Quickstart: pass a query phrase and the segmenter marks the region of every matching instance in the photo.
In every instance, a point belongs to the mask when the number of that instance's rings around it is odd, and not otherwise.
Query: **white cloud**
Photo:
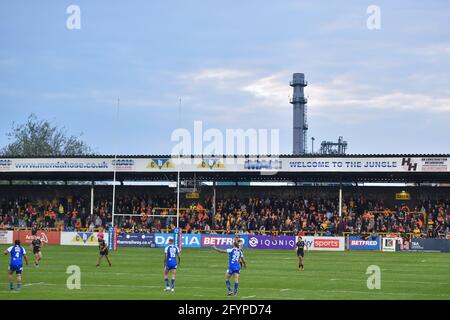
[[[212,68],[210,69],[203,69],[198,72],[180,76],[181,79],[187,79],[192,80],[196,82],[207,81],[225,81],[238,79],[250,76],[252,75],[252,72],[247,70],[234,69],[218,68]]]
[[[357,112],[363,112],[368,109],[375,110],[381,110],[402,111],[406,110],[417,111],[444,112],[450,112],[450,95],[443,93],[443,96],[435,96],[428,94],[397,91],[380,93],[378,88],[356,82],[347,76],[336,77],[329,82],[312,84],[305,88],[305,94],[309,100],[309,112],[316,114],[330,113],[334,113],[338,116],[346,111]],[[287,104],[292,89],[287,84],[286,77],[281,77],[281,75],[272,75],[255,81],[243,87],[242,90],[249,93],[256,98],[261,100],[266,105],[270,105],[274,107]]]
[[[262,100],[262,102],[269,106],[286,105],[289,103],[289,98],[291,91],[287,81],[288,78],[284,78],[279,74],[262,78],[255,81],[240,88],[243,91],[249,93],[253,96],[257,98]]]

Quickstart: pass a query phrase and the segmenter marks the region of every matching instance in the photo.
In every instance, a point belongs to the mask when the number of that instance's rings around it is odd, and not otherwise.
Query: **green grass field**
[[[43,260],[39,269],[32,264],[24,266],[23,285],[21,292],[10,291],[8,287],[7,274],[9,256],[1,255],[0,262],[3,273],[0,279],[0,299],[195,299],[238,299],[429,299],[450,299],[450,254],[430,253],[412,253],[402,252],[394,253],[372,252],[305,252],[305,271],[297,271],[297,258],[294,251],[244,250],[248,268],[241,272],[239,296],[235,297],[226,297],[224,278],[227,262],[227,255],[218,253],[210,249],[183,249],[181,265],[178,270],[175,292],[163,292],[164,285],[162,271],[163,249],[131,248],[121,248],[116,252],[111,252],[112,268],[108,267],[105,259],[99,269],[95,267],[98,252],[96,247],[47,246],[43,250]],[[381,269],[381,290],[368,290],[366,283],[367,279],[366,270],[369,265],[378,265]],[[81,290],[69,290],[66,286],[67,277],[66,270],[69,265],[78,265],[81,269]],[[1,245],[0,248],[3,252],[7,246]]]

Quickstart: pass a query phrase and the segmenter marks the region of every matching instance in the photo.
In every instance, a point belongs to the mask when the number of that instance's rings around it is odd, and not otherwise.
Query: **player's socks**
[[[226,285],[228,289],[228,291],[230,294],[232,290],[231,289],[231,284],[229,280],[226,280]]]
[[[13,290],[14,288],[14,283],[12,282],[10,282],[10,289]]]
[[[235,282],[234,285],[234,294],[236,295],[238,291],[238,289],[239,283]]]
[[[17,290],[20,290],[21,286],[21,285],[19,282],[17,285]]]
[[[163,279],[165,280],[166,288],[169,288],[169,282],[168,278]]]
[[[174,288],[175,280],[176,279],[171,279],[171,288],[173,289]]]

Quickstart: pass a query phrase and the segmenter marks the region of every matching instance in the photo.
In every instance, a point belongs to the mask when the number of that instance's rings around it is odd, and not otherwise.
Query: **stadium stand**
[[[450,230],[450,193],[448,188],[440,188],[438,193],[434,188],[422,188],[409,202],[392,200],[393,191],[388,188],[346,188],[344,194],[342,217],[338,214],[338,200],[335,189],[328,187],[321,188],[313,187],[275,189],[242,187],[237,189],[223,187],[216,201],[216,209],[214,215],[212,196],[208,191],[202,192],[202,197],[197,200],[184,199],[181,206],[185,208],[180,214],[180,227],[187,233],[217,232],[222,233],[284,234],[289,235],[298,233],[328,235],[357,234],[380,234],[393,233],[419,237],[446,238]],[[29,228],[36,223],[42,228],[54,228],[67,231],[94,230],[101,228],[108,228],[111,220],[112,201],[110,187],[102,186],[97,187],[93,210],[91,215],[88,188],[68,186],[37,186],[13,187],[2,188],[0,195],[0,229]],[[157,232],[174,230],[174,217],[164,218],[164,214],[176,214],[176,200],[170,188],[157,188],[121,187],[118,192],[116,200],[116,212],[122,214],[141,214],[133,217],[120,216],[118,224],[124,232],[146,231]],[[151,213],[162,215],[163,217],[148,217]],[[418,190],[411,189],[412,194]]]

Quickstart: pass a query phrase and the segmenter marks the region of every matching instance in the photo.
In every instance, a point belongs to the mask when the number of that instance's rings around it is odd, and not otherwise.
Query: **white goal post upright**
[[[116,227],[115,226],[115,206],[116,186],[116,173],[117,153],[117,146],[116,148],[114,157],[113,170],[113,186],[112,205],[112,228]],[[118,96],[117,101],[117,106],[116,121],[116,125],[118,128],[119,120],[119,111],[120,103],[120,99]],[[118,136],[117,131],[118,130],[116,127],[116,136]]]
[[[175,244],[178,244],[178,247],[181,252],[181,242],[182,232],[179,228],[180,208],[180,176],[181,154],[181,149],[180,149],[178,154],[177,175],[177,202],[176,223],[176,228],[174,234],[174,238],[179,241],[175,241]],[[178,128],[180,128],[181,124],[181,96],[179,100],[178,121]]]

